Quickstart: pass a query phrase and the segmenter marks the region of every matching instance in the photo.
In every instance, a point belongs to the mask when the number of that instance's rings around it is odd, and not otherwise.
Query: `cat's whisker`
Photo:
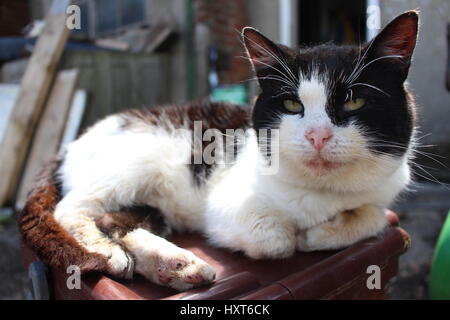
[[[396,145],[406,147],[409,145],[413,144],[414,147],[430,146],[432,145],[421,145],[416,141],[419,139],[413,138],[411,140],[411,142],[407,143],[402,143],[388,140],[378,139],[379,138],[375,139],[370,138],[371,135],[381,135],[379,134],[381,133],[368,130],[365,130],[361,128],[361,130],[372,143],[383,143],[391,145]],[[386,138],[390,138],[388,136],[380,134]],[[429,134],[422,136],[424,137],[429,135]]]
[[[444,157],[439,155],[427,153],[421,151],[415,150],[413,152],[419,153],[418,154],[428,158],[439,164],[445,168],[449,170],[450,170],[450,168],[445,165],[445,164],[438,160],[432,157],[439,157],[445,159],[447,159]]]
[[[415,152],[425,155],[433,156],[438,157],[444,159],[447,157],[427,152],[418,150],[404,145],[391,143],[378,143],[376,142],[371,144],[372,146],[385,147],[390,147],[403,149],[407,150],[408,149],[412,149],[414,153]],[[423,147],[419,145],[420,146],[413,145],[413,147]],[[429,146],[424,146],[427,147]]]
[[[381,89],[375,86],[365,83],[353,83],[347,88],[351,88],[355,86],[364,86],[369,87],[382,93],[389,97],[390,97],[390,95]]]
[[[410,149],[416,152],[419,152],[433,156],[435,156],[439,158],[446,159],[446,158],[447,157],[436,154],[419,150],[417,149],[420,148],[424,148],[435,147],[435,145],[419,145],[412,143],[408,146],[403,145],[399,144],[398,145],[394,144],[386,143],[388,144],[372,143],[372,146],[391,147],[393,147],[402,148],[406,150]]]
[[[278,77],[272,76],[266,76],[264,77],[254,77],[246,80],[242,80],[241,83],[249,81],[258,80],[271,80],[278,81],[287,85],[291,87],[293,86],[293,84],[288,82],[286,79]]]
[[[432,135],[432,133],[428,133],[426,134],[416,138],[413,138],[417,141],[420,140],[431,135]]]
[[[423,166],[413,162],[412,164],[417,168],[421,170],[422,170],[423,173],[428,175],[428,177],[418,173],[417,171],[414,171],[414,174],[428,181],[437,183],[439,184],[448,190],[450,190],[449,185],[444,183],[440,181],[430,173],[426,170],[423,167]]]
[[[354,76],[353,75],[352,81],[356,80],[367,67],[371,65],[371,64],[383,59],[401,58],[404,56],[398,55],[387,55],[385,56],[379,57],[375,59],[372,60],[366,64],[361,67]]]
[[[263,80],[267,79],[270,80],[274,80],[282,82],[291,87],[294,89],[295,89],[295,87],[293,83],[286,79],[278,76],[270,75],[272,76],[256,77],[259,81],[260,79]]]
[[[440,161],[434,158],[435,157],[440,157],[445,159],[446,157],[430,153],[429,153],[415,149],[412,149],[412,152],[423,156],[435,162],[445,168],[449,170],[450,170],[450,168],[446,165]],[[372,145],[376,147],[381,147],[398,148],[403,150],[407,150],[409,148],[394,145],[384,144],[380,144],[376,145]]]
[[[292,87],[284,86],[280,88],[280,93],[276,95],[273,95],[272,98],[276,98],[283,95],[295,94],[296,93],[294,89],[293,91],[291,88]]]
[[[290,82],[293,89],[296,87],[296,84],[284,73],[280,70],[268,64],[261,61],[258,62],[264,65],[273,70],[274,70],[279,73],[286,78],[284,78],[285,80]],[[236,56],[239,58],[243,58],[247,60],[251,61],[251,59],[247,57],[241,56]]]
[[[351,83],[354,79],[353,80],[353,76],[357,71],[365,57],[367,53],[370,49],[374,42],[374,37],[369,43],[362,57],[359,58],[355,67],[352,72],[347,79],[346,84],[347,84]],[[361,51],[361,49],[359,54],[360,56]]]
[[[446,159],[444,158],[446,157],[431,153],[430,153],[423,151],[418,150],[411,147],[406,146],[402,145],[398,145],[389,143],[371,143],[371,146],[376,147],[381,147],[396,148],[400,149],[407,150],[411,149],[414,153],[415,152],[432,156],[440,157]],[[412,147],[416,147],[418,146],[414,146]]]

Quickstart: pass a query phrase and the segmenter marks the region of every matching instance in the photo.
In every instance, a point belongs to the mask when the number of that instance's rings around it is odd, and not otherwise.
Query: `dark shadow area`
[[[357,44],[366,40],[365,15],[366,5],[365,1],[353,0],[337,0],[333,1],[319,0],[302,0],[299,4],[299,43],[310,45],[325,42],[332,40],[337,44]]]

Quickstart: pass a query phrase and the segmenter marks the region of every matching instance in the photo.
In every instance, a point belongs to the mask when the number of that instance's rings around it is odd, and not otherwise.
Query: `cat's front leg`
[[[94,217],[99,214],[100,210],[84,204],[77,204],[68,196],[62,200],[57,206],[55,210],[55,218],[61,226],[75,238],[87,251],[100,254],[104,256],[108,259],[108,273],[121,278],[132,278],[134,270],[134,258],[118,244],[101,232],[96,225]]]
[[[339,214],[331,220],[308,229],[301,231],[297,234],[297,250],[309,252],[307,251],[327,250],[340,249],[351,245],[359,241],[378,234],[382,232],[388,224],[388,220],[385,216],[383,209],[372,205],[366,205],[356,209],[345,211]]]
[[[293,223],[288,221],[275,211],[263,205],[259,204],[254,206],[243,206],[235,211],[232,215],[225,212],[207,214],[206,232],[211,243],[218,246],[228,248],[235,251],[241,251],[250,258],[259,259],[269,259],[286,258],[292,256],[295,251],[296,242],[295,235],[295,228]]]

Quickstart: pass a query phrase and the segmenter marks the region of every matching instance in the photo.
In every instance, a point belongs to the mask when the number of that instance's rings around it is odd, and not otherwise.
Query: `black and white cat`
[[[124,223],[125,229],[120,230],[118,222],[110,233],[104,218],[115,219],[111,214],[132,206],[146,206],[160,212],[169,226],[176,230],[198,231],[206,235],[213,245],[240,251],[253,258],[282,258],[291,256],[297,250],[305,251],[341,248],[383,231],[388,224],[383,211],[411,180],[408,160],[412,151],[415,119],[414,102],[404,83],[407,77],[418,31],[418,13],[410,10],[396,18],[372,41],[360,47],[328,44],[292,49],[274,43],[252,28],[244,28],[242,36],[262,90],[252,109],[224,103],[200,102],[181,105],[130,111],[110,116],[96,124],[77,140],[68,146],[58,174],[64,196],[54,211],[55,219],[88,250],[108,257],[111,273],[117,276],[129,277],[136,272],[157,283],[181,290],[213,281],[215,272],[208,264],[189,252],[156,235],[139,223]],[[195,155],[193,139],[194,121],[202,121],[202,134],[208,129],[217,129],[227,138],[227,129],[246,129],[235,141],[236,160],[232,164],[222,162],[189,164]],[[270,173],[264,172],[272,158],[262,151],[271,138],[259,139],[262,129],[277,132],[277,153],[277,168]],[[209,147],[202,145],[201,152]],[[117,221],[125,219],[125,213]]]

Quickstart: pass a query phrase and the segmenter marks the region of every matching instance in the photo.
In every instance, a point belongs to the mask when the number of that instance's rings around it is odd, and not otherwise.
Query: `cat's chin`
[[[327,160],[326,160],[320,157],[316,157],[318,158],[304,162],[305,167],[307,167],[314,175],[319,176],[323,176],[339,168],[344,164]]]

